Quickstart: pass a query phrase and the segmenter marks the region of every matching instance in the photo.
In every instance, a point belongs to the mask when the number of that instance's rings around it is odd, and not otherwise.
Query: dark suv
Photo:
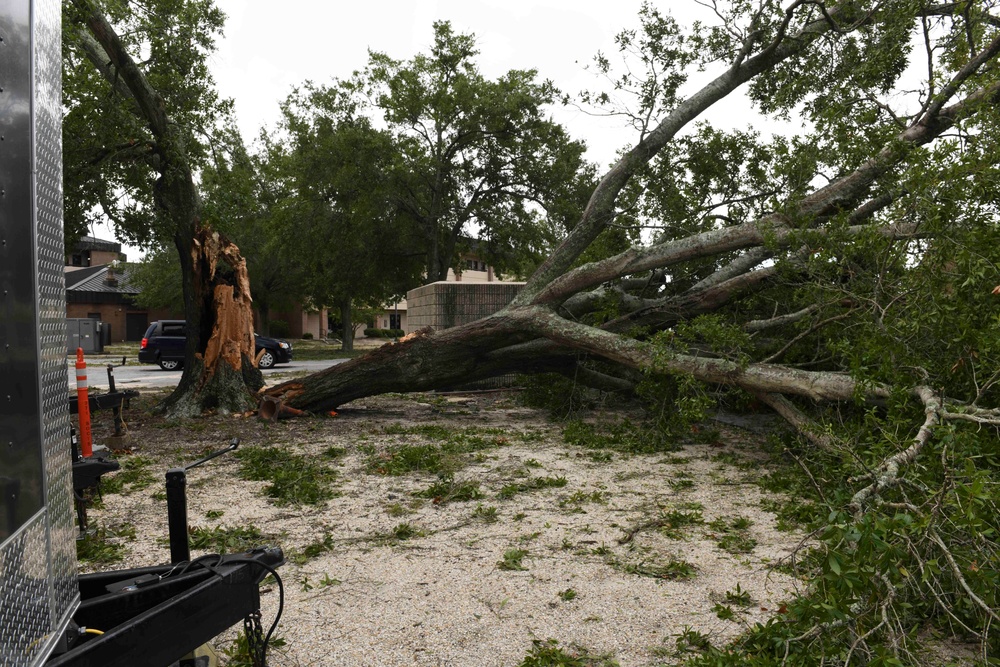
[[[150,324],[142,339],[138,356],[139,363],[156,363],[164,370],[176,370],[183,366],[186,342],[186,322],[182,320],[160,320]],[[289,363],[292,359],[292,345],[286,341],[255,335],[255,351],[259,358],[259,367],[263,369],[270,368],[278,363]]]

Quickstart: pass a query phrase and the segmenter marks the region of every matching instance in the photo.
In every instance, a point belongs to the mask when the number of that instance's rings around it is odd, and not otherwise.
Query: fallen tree
[[[779,365],[790,340],[799,350],[818,340],[829,346],[832,331],[843,332],[907,296],[883,283],[895,279],[899,290],[911,289],[921,270],[954,249],[931,240],[993,227],[989,221],[931,219],[946,212],[919,203],[961,170],[970,178],[973,167],[948,157],[995,117],[1000,81],[995,77],[1000,41],[989,13],[952,17],[954,6],[926,4],[904,13],[900,7],[794,2],[785,10],[762,9],[746,16],[724,16],[723,28],[744,38],[731,43],[731,63],[721,75],[682,100],[675,90],[660,89],[663,100],[644,101],[647,117],[664,105],[662,121],[642,128],[642,137],[600,180],[581,219],[528,281],[515,301],[491,317],[449,330],[420,332],[409,340],[307,378],[268,389],[267,394],[299,409],[323,411],[372,393],[434,389],[505,373],[549,370],[551,354],[575,351],[578,359],[600,358],[634,370],[686,374],[702,382],[737,387],[750,393],[796,396],[818,401],[849,401],[859,397],[886,398],[890,383],[850,373],[846,358],[823,360],[797,355],[793,364]],[[856,114],[879,121],[878,133],[859,127],[857,118],[835,119],[821,103],[832,94],[821,82],[806,83],[789,70],[804,63],[839,71],[886,52],[908,42],[912,27],[924,25],[930,54],[954,37],[964,19],[981,33],[960,67],[937,61],[934,77],[950,77],[938,90],[930,83],[922,107],[910,115],[894,114],[886,101],[890,89],[876,81],[840,81],[865,113]],[[728,135],[700,126],[693,135],[685,129],[743,85],[770,78],[752,93],[762,108],[779,112],[805,108],[815,133],[790,142],[742,144],[746,151],[770,152],[756,161],[736,150],[748,135]],[[581,264],[580,259],[598,238],[621,219],[629,206],[665,215],[652,242]],[[675,326],[708,315],[720,315],[724,325],[748,334],[737,351],[722,346],[694,349],[699,333],[680,341]],[[668,189],[657,177],[679,190],[700,179],[710,181],[709,167],[722,171],[730,189],[697,194],[703,205],[673,212],[666,205],[691,204],[678,194],[667,204],[652,191]],[[644,17],[645,35],[680,46],[679,27],[651,10]],[[861,152],[838,145],[847,141],[830,135],[835,128],[869,135]],[[706,142],[731,150],[714,160],[698,153]],[[789,175],[780,162],[796,162],[812,151],[799,173]],[[745,172],[767,168],[778,173],[757,183]],[[935,16],[948,16],[953,28],[928,26]],[[680,79],[677,63],[650,59]],[[689,53],[684,63],[719,58]],[[895,256],[877,267],[878,253]],[[784,78],[793,92],[769,81]],[[913,266],[899,265],[902,256],[912,257]],[[860,43],[869,43],[867,54],[856,52]],[[882,279],[880,294],[871,288]],[[664,335],[677,341],[665,346]]]
[[[320,373],[268,388],[264,395],[298,409],[321,413],[366,395],[439,389],[511,372],[558,373],[605,390],[628,391],[647,379],[673,383],[664,400],[677,402],[687,392],[769,407],[812,446],[791,455],[807,474],[806,492],[822,510],[814,533],[824,556],[813,563],[816,587],[789,606],[787,615],[747,634],[744,652],[720,651],[706,659],[706,664],[812,665],[827,655],[840,664],[921,664],[909,640],[934,627],[975,640],[983,660],[1000,649],[989,625],[997,619],[999,567],[995,454],[988,453],[1000,420],[1000,339],[995,330],[1000,277],[997,140],[1000,136],[1000,22],[993,3],[813,2],[795,0],[782,9],[772,3],[728,9],[712,2],[719,25],[687,30],[647,6],[640,30],[621,36],[622,50],[638,53],[647,75],[609,76],[619,94],[635,91],[635,107],[619,110],[637,127],[639,138],[600,179],[583,214],[510,305],[483,320],[445,330],[416,332],[405,340]],[[805,121],[795,137],[716,128],[698,121],[739,91],[745,89],[762,114]],[[680,88],[699,66],[722,71],[693,93]],[[818,482],[807,463],[825,460]],[[607,74],[611,64],[602,55],[596,65]]]

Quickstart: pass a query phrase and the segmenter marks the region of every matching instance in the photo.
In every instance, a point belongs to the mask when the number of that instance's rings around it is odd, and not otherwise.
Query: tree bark
[[[350,300],[340,301],[339,307],[341,324],[341,329],[342,351],[353,351],[354,327],[352,320],[351,307]]]

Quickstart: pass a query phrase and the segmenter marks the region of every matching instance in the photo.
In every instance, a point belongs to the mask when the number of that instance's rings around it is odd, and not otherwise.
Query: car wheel
[[[260,369],[267,369],[273,367],[275,363],[275,358],[273,354],[270,350],[264,349],[259,361],[258,365]]]
[[[181,366],[181,362],[176,360],[172,360],[160,359],[158,362],[159,367],[163,370],[167,371],[178,370]]]

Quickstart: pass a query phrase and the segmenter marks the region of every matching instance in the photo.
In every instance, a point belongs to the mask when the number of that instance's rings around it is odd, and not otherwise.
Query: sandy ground
[[[690,627],[720,644],[749,625],[773,616],[798,585],[793,578],[768,568],[798,543],[802,536],[776,531],[774,517],[760,507],[767,496],[750,479],[762,470],[755,453],[757,435],[719,423],[720,437],[712,444],[682,444],[677,452],[641,455],[576,448],[565,443],[561,426],[501,393],[460,396],[379,397],[347,405],[337,416],[265,423],[249,418],[220,417],[172,424],[133,411],[130,427],[136,454],[147,458],[156,481],[148,487],[104,495],[104,509],[91,509],[90,518],[115,535],[131,524],[136,536],[111,538],[125,546],[125,560],[113,567],[159,564],[168,560],[166,513],[161,481],[164,470],[241,437],[241,449],[267,447],[280,460],[294,453],[335,469],[335,497],[319,505],[277,506],[262,493],[268,482],[241,480],[238,458],[227,455],[189,472],[189,523],[200,528],[256,527],[290,557],[280,569],[287,599],[277,633],[287,644],[269,655],[273,666],[362,665],[518,666],[532,648],[532,640],[555,640],[562,649],[606,655],[624,667],[676,664],[677,636]],[[487,444],[453,459],[453,484],[478,484],[479,499],[445,502],[413,496],[440,480],[430,473],[384,474],[399,447],[442,443],[420,429],[439,424],[451,433],[477,436]],[[265,629],[277,612],[277,587],[264,587],[262,610]],[[666,519],[679,513],[702,521],[672,529]],[[751,596],[749,605],[730,604],[725,596],[738,588]],[[561,480],[566,485],[532,489],[533,480]],[[727,535],[741,538],[737,548],[719,546]],[[727,603],[735,615],[726,621],[716,613]],[[302,555],[310,544],[323,544],[312,558]],[[324,454],[331,446],[345,450],[338,458]],[[216,643],[225,647],[236,633],[231,630]],[[686,566],[691,577],[670,578]]]

